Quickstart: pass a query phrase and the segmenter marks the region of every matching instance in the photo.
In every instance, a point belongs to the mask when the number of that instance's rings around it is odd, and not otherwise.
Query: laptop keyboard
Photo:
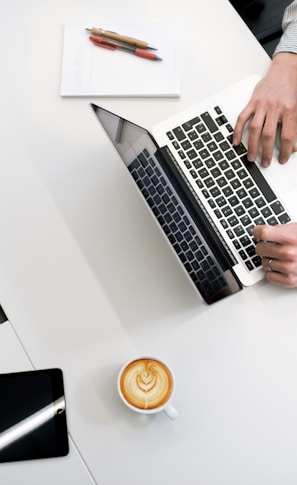
[[[261,259],[255,252],[255,243],[252,232],[255,225],[266,224],[272,225],[289,223],[291,219],[260,171],[256,164],[248,162],[246,149],[242,143],[237,147],[232,146],[233,129],[220,107],[215,106],[211,111],[205,112],[167,132],[168,139],[183,161],[186,173],[198,187],[198,192],[226,235],[226,239],[230,241],[239,257],[244,263],[250,272],[261,266]]]
[[[178,196],[170,186],[164,175],[159,167],[145,148],[139,155],[128,167],[135,181],[155,215],[193,282],[201,292],[212,296],[225,288],[227,284],[225,280],[224,276],[219,267],[215,262],[192,221],[190,215],[185,212],[185,208],[180,202]]]

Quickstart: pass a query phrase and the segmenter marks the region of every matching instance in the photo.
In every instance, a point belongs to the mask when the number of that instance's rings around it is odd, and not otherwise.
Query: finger
[[[263,241],[268,241],[277,244],[282,244],[287,242],[287,231],[289,226],[279,224],[274,226],[268,225],[259,225],[254,227],[253,232],[254,237],[258,240]]]
[[[276,258],[267,257],[263,257],[262,260],[262,266],[265,271],[270,272],[272,271],[277,272],[285,273],[285,265],[280,261]]]
[[[250,162],[256,161],[257,154],[259,149],[259,145],[265,119],[265,112],[261,110],[254,114],[254,116],[250,124],[249,131],[248,149],[248,153],[247,157]]]
[[[267,268],[268,263],[269,259],[282,259],[281,247],[282,246],[277,244],[268,242],[259,242],[256,246],[255,250],[257,255],[258,255],[262,258],[262,266],[265,268],[263,269]]]
[[[282,125],[280,145],[279,162],[282,164],[286,163],[293,151],[297,151],[296,137],[297,129],[297,122],[295,118],[290,114],[285,114],[282,121]]]
[[[290,288],[296,288],[297,286],[297,274],[295,273],[284,274],[284,273],[273,271],[269,271],[271,272],[267,272],[266,277],[269,282],[285,287]]]
[[[287,142],[281,142],[280,148],[279,157],[278,159],[280,164],[285,164],[289,159],[293,151],[295,151],[292,144]]]
[[[252,104],[248,104],[244,110],[240,113],[238,117],[234,128],[233,137],[233,144],[236,146],[240,144],[242,137],[244,128],[246,124],[251,117],[254,113],[254,111],[251,105]]]
[[[273,272],[267,272],[266,277],[267,280],[272,283],[282,286],[288,287],[289,285],[287,280],[287,276],[277,272],[271,271]]]
[[[264,270],[266,271],[270,271],[272,269],[269,269],[270,265],[270,262],[271,258],[264,256],[266,257],[262,257],[262,263],[261,263]]]
[[[263,128],[261,137],[262,139],[262,147],[261,162],[262,166],[266,168],[270,165],[272,159],[273,151],[275,145],[277,129],[278,124],[278,120],[276,116],[271,116],[270,114],[269,118],[266,118]]]
[[[272,226],[264,225],[256,225],[253,229],[253,234],[256,239],[260,241],[265,241],[269,240],[268,237],[269,237],[271,233],[270,228]]]
[[[288,263],[284,263],[274,258],[268,258],[264,257],[262,261],[262,266],[266,272],[266,278],[269,282],[280,285],[285,287],[294,288],[297,286],[297,270]]]

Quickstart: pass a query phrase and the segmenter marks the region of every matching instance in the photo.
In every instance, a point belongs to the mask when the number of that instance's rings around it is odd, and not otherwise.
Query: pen
[[[117,41],[126,44],[131,45],[134,47],[144,49],[150,49],[155,50],[157,49],[144,41],[130,37],[106,30],[100,28],[96,28],[94,27],[91,29],[87,28],[86,30],[90,32],[92,33],[90,34],[96,35]]]
[[[137,56],[140,57],[146,58],[146,59],[158,61],[162,60],[161,58],[152,52],[148,51],[144,49],[137,48],[130,46],[113,42],[106,41],[103,37],[97,36],[89,36],[90,40],[92,41],[94,45],[112,50],[122,50]]]
[[[94,38],[94,36],[90,36],[89,38],[93,43],[94,44],[100,47],[102,47],[111,50],[116,50],[117,46],[116,48],[115,43],[113,43],[106,41],[101,37],[97,36],[99,37]]]

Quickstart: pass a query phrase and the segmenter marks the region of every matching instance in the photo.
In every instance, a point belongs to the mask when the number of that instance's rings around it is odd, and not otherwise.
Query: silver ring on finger
[[[267,271],[271,272],[274,270],[271,268],[271,264],[273,260],[273,258],[271,258],[268,260]]]

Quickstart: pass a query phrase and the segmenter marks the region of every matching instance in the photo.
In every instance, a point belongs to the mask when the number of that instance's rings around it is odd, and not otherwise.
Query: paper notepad
[[[179,38],[177,26],[167,24],[129,23],[111,24],[98,26],[98,27],[143,40],[158,48],[155,52],[163,61],[153,61],[141,58],[126,52],[118,50],[114,51],[95,46],[90,40],[86,27],[93,27],[93,25],[66,24],[64,30],[64,38],[60,95],[65,96],[152,96],[177,97],[180,95],[180,71]]]

